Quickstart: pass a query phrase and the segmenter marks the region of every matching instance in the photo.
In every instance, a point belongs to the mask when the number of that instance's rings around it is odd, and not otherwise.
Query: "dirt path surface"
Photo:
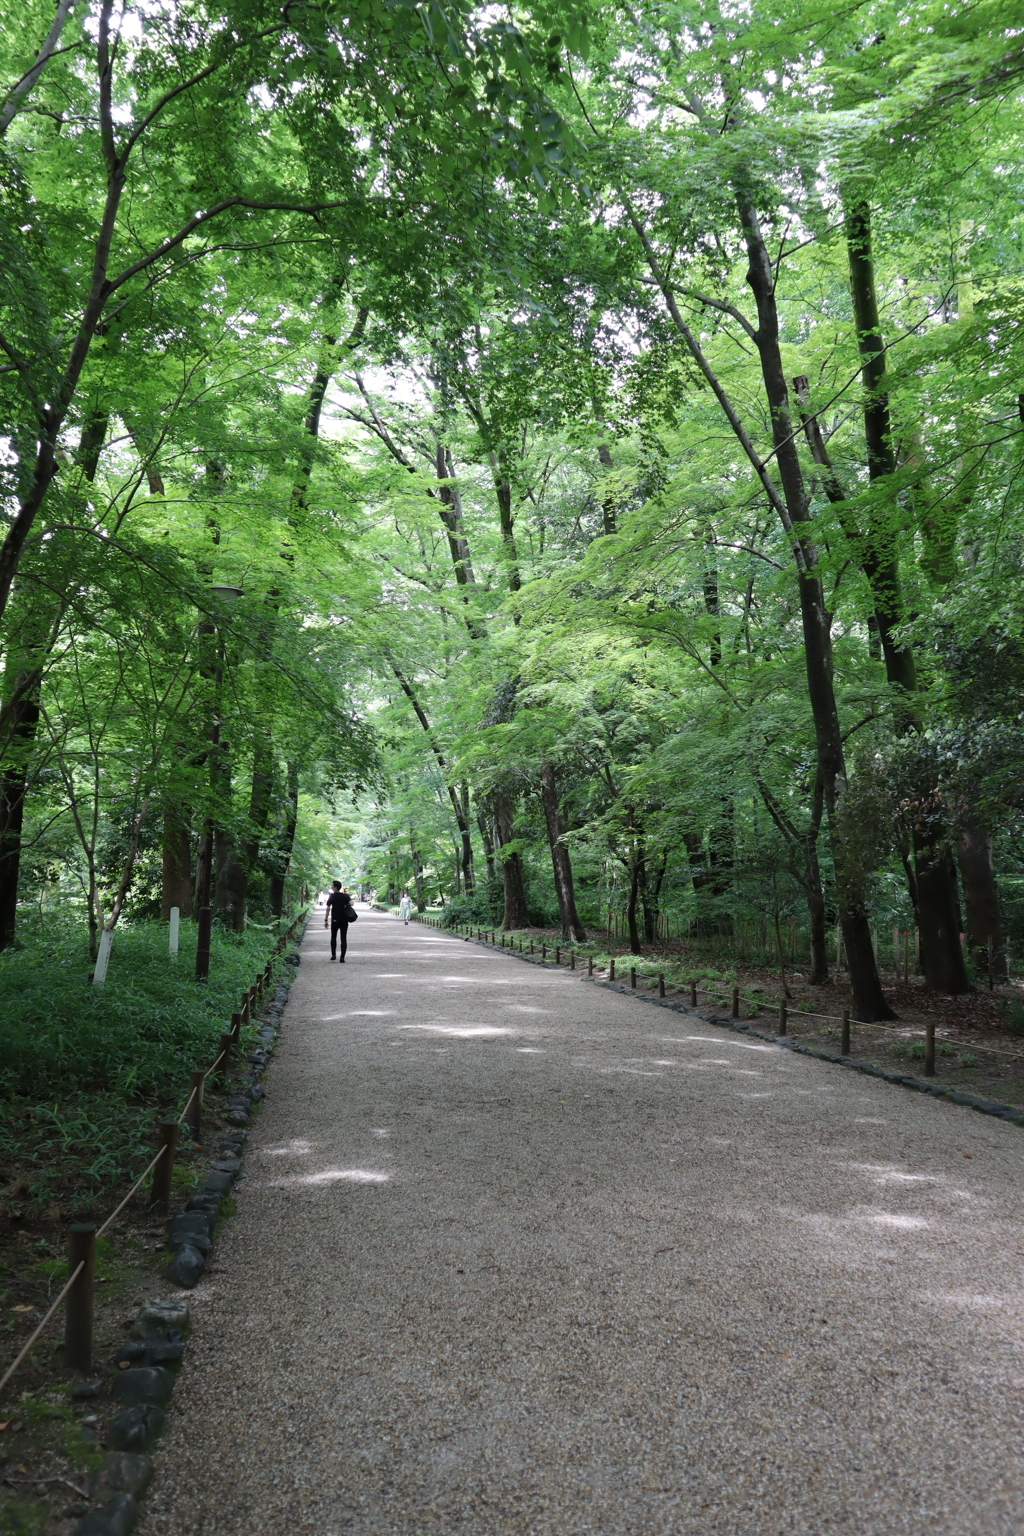
[[[380,1533],[609,1533],[1010,1533],[1024,1529],[1023,1134],[1018,1128],[825,1065],[429,930],[361,910],[345,967],[332,963],[320,922],[310,927],[237,1200],[193,1309],[197,1320],[139,1528],[147,1536],[376,1536]]]

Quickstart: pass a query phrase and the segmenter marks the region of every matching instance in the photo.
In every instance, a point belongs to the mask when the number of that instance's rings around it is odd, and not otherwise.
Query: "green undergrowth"
[[[251,928],[243,936],[216,929],[212,938],[209,982],[195,984],[195,927],[183,924],[179,955],[168,955],[166,924],[140,923],[117,928],[105,986],[93,988],[85,925],[50,921],[45,933],[29,933],[18,946],[0,954],[0,1167],[0,1200],[38,1205],[54,1201],[79,1211],[101,1190],[132,1174],[151,1153],[155,1118],[184,1105],[190,1068],[208,1066],[243,992],[267,962],[276,933]]]

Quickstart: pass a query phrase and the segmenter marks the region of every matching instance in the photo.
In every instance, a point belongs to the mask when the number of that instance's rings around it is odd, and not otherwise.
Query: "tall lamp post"
[[[212,915],[210,903],[214,844],[214,820],[212,812],[222,775],[221,720],[222,692],[225,657],[224,643],[219,614],[215,608],[213,614],[205,614],[198,625],[200,674],[213,683],[213,700],[208,729],[211,802],[205,815],[197,856],[196,901],[198,925],[195,980],[205,982],[209,976]],[[229,609],[242,594],[242,588],[223,584],[210,587],[211,596],[222,609]]]

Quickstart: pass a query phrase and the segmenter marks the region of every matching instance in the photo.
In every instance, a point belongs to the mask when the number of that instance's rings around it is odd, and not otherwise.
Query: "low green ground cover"
[[[93,988],[85,925],[50,921],[45,930],[29,931],[17,949],[0,952],[0,1197],[9,1207],[58,1203],[69,1211],[83,1211],[99,1192],[131,1174],[151,1151],[155,1120],[184,1104],[190,1068],[208,1066],[244,988],[252,982],[269,957],[277,932],[250,928],[244,935],[214,930],[209,983],[194,982],[195,928],[183,923],[179,955],[168,955],[166,924],[140,923],[118,927],[105,986]]]

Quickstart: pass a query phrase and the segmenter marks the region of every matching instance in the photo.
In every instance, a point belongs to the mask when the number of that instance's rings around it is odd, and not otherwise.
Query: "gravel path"
[[[1018,1128],[834,1068],[389,917],[362,912],[344,966],[330,964],[323,927],[310,927],[238,1198],[194,1307],[196,1324],[139,1528],[147,1536],[318,1536],[453,1532],[460,1536],[691,1533],[1015,1533],[1024,1528],[1024,1438],[1021,1281],[1024,1135]]]

